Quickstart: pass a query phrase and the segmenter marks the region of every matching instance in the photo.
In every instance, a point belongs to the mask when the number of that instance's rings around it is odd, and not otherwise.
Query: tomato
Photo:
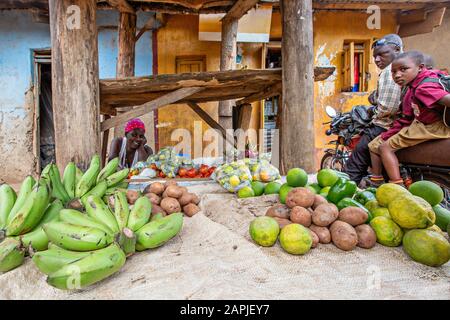
[[[160,171],[162,172],[159,172],[159,177],[164,178],[166,178],[166,174],[165,176],[164,172]]]
[[[191,170],[190,168],[187,172],[187,176],[190,178],[194,178],[195,177],[197,173],[195,169],[193,167]]]
[[[209,171],[209,168],[207,166],[205,167],[202,166],[199,170],[200,173],[205,174]]]
[[[158,169],[155,163],[152,163],[150,166],[150,168],[154,170],[158,170]]]
[[[185,177],[187,174],[188,170],[184,168],[180,168],[178,172],[179,176],[181,177]]]

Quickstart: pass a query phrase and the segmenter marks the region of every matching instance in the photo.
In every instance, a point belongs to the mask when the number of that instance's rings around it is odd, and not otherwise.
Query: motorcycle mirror
[[[337,117],[336,116],[337,114],[335,109],[334,108],[330,106],[326,106],[325,109],[327,115],[331,118]]]

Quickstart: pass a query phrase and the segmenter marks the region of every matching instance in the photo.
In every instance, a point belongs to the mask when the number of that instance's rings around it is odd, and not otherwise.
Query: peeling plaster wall
[[[51,48],[49,24],[33,23],[31,13],[20,10],[15,11],[5,10],[0,12],[0,181],[6,181],[11,183],[20,182],[26,175],[35,174],[35,158],[33,152],[34,115],[35,109],[33,90],[33,71],[32,49]],[[118,26],[118,13],[111,11],[98,11],[97,19],[99,28],[99,60],[100,78],[115,77],[115,73],[117,54],[117,28],[105,28],[105,26]],[[151,32],[146,32],[137,43],[136,52],[136,76],[152,74],[152,39]],[[138,18],[138,27],[143,26],[152,13],[139,13]],[[148,131],[152,133],[153,119],[146,119],[146,124],[150,127]],[[151,136],[148,141],[154,141]]]

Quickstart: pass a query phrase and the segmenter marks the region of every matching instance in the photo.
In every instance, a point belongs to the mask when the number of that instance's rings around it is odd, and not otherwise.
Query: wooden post
[[[99,92],[98,49],[98,42],[96,20],[97,0],[49,0],[49,9],[52,52],[52,103],[54,114],[56,154],[56,160],[61,171],[69,161],[74,161],[83,169],[87,168],[93,155],[100,152]]]
[[[313,25],[312,0],[281,0],[282,20],[282,78],[283,82],[282,89],[282,106],[281,123],[280,156],[283,166],[287,170],[294,167],[300,167],[310,173],[315,172],[314,113],[314,97],[313,48]]]
[[[136,14],[125,12],[120,12],[120,16],[118,30],[118,55],[116,69],[116,78],[134,77],[135,72],[135,47],[136,25],[137,18]],[[114,137],[119,137],[123,136],[125,123],[114,128]]]

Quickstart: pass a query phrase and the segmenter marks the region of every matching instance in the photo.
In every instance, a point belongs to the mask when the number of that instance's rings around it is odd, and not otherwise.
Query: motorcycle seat
[[[414,146],[399,150],[396,154],[400,163],[408,164],[427,165],[446,167],[450,167],[450,138],[446,139],[431,140],[424,142]]]

